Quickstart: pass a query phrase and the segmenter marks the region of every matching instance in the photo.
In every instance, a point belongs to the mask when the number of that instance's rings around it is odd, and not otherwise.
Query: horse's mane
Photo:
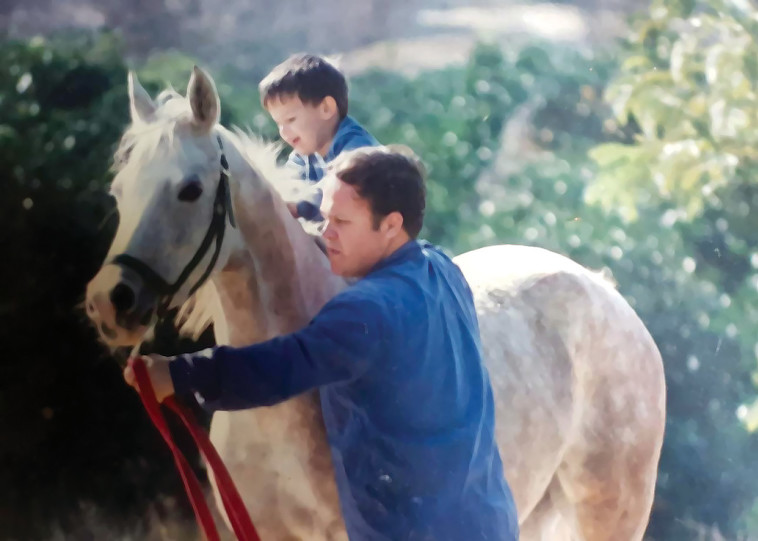
[[[174,134],[192,119],[192,113],[188,99],[169,87],[159,94],[155,101],[157,106],[155,114],[146,122],[134,121],[127,127],[114,154],[114,169],[117,173],[129,163],[152,160],[158,153],[174,150],[175,140]],[[247,130],[234,126],[230,130],[219,124],[214,127],[214,134],[221,134],[223,139],[232,143],[244,158],[259,178],[286,200],[293,200],[304,185],[287,168],[278,164],[278,156],[282,148],[282,144],[269,142]],[[175,321],[181,334],[197,339],[222,311],[217,291],[212,281],[208,280],[179,308]],[[318,242],[318,232],[311,226],[305,223],[306,231]]]

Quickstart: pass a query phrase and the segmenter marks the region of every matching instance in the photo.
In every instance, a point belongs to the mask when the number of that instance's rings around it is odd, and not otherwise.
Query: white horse
[[[492,246],[456,257],[474,292],[487,366],[495,392],[497,441],[516,502],[523,540],[628,541],[642,539],[652,504],[665,420],[665,387],[660,354],[640,319],[610,283],[566,258],[542,249],[519,246]],[[242,346],[301,328],[346,283],[330,273],[326,258],[314,240],[288,212],[280,192],[287,178],[275,165],[274,152],[239,131],[231,132],[218,125],[220,103],[212,78],[195,67],[185,97],[166,91],[153,101],[130,73],[129,91],[132,120],[116,154],[117,173],[111,187],[121,218],[108,258],[88,286],[86,308],[104,341],[111,346],[130,346],[142,342],[157,314],[182,305],[182,331],[197,333],[213,322],[217,343]],[[213,415],[210,437],[226,463],[264,540],[346,540],[320,408],[313,392],[275,406]]]

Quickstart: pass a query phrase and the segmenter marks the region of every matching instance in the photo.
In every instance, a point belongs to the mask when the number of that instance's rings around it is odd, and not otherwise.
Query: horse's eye
[[[178,199],[181,201],[192,202],[197,200],[203,192],[203,188],[201,183],[199,179],[194,178],[186,182],[185,182],[178,195]]]
[[[127,163],[129,159],[134,146],[135,145],[131,144],[118,149],[115,155],[114,160],[114,164],[117,169],[122,169]]]

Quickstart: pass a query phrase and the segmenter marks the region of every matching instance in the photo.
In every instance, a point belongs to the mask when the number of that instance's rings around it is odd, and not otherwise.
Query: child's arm
[[[291,214],[296,218],[301,217],[307,220],[312,221],[321,220],[320,206],[323,195],[321,188],[314,185],[304,187],[299,195],[297,202],[288,202],[287,206]],[[308,180],[308,170],[309,164],[300,156],[293,151],[290,155],[285,165],[295,175],[304,182]]]
[[[302,180],[306,180],[306,164],[302,157],[298,155],[293,151],[289,155],[288,159],[284,166],[287,169],[293,172],[293,175]]]
[[[308,188],[303,197],[295,206],[298,216],[310,221],[321,220],[322,218],[320,211],[320,207],[323,196],[323,191],[317,184]]]

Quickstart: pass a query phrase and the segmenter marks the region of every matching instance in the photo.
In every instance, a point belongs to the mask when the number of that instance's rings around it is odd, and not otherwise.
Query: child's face
[[[320,104],[314,105],[303,103],[298,96],[293,95],[274,98],[267,103],[267,110],[278,127],[281,138],[297,152],[303,155],[309,155],[317,152],[323,156],[328,150],[334,135],[337,117],[336,112],[329,102],[330,98],[325,98]]]

